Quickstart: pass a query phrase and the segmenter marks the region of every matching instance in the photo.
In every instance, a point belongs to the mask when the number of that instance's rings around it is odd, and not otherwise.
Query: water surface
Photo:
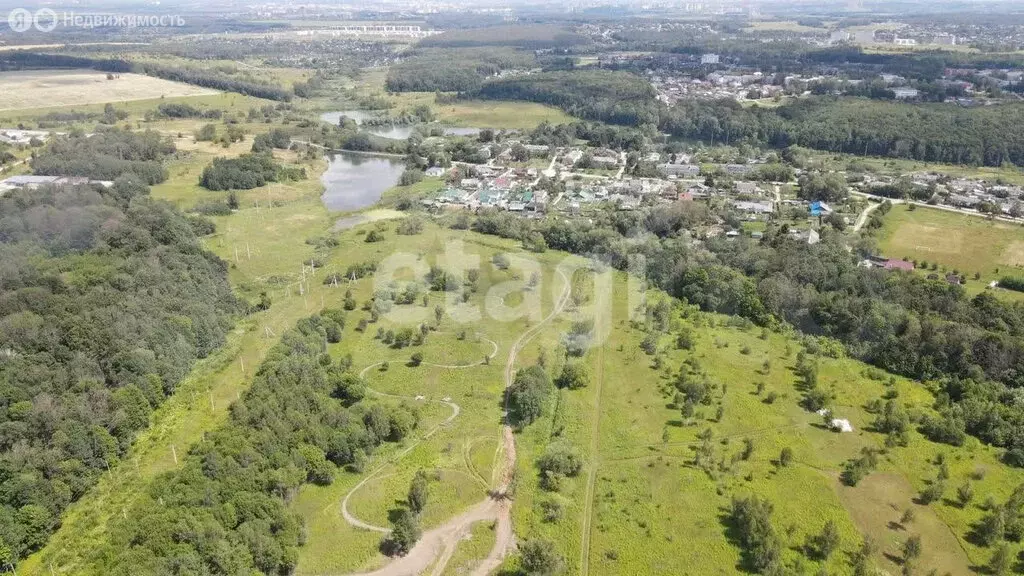
[[[329,166],[320,179],[326,189],[321,198],[329,210],[349,211],[362,209],[375,204],[384,192],[397,184],[404,169],[404,163],[399,160],[343,152],[328,155]]]

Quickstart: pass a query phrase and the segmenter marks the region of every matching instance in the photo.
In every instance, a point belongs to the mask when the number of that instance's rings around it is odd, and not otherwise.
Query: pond
[[[396,185],[405,167],[401,160],[342,152],[328,155],[329,166],[320,179],[325,188],[322,199],[328,210],[343,211],[358,210],[375,204],[381,197],[382,193]]]
[[[416,125],[377,125],[362,127],[364,131],[386,138],[400,140],[408,139],[415,132]],[[379,117],[378,112],[361,110],[347,110],[343,111],[328,112],[321,114],[320,120],[327,123],[338,124],[342,115],[355,121],[357,125],[362,125],[365,121]],[[444,132],[448,135],[459,136],[477,136],[481,129],[470,127],[446,127]]]
[[[375,111],[357,110],[347,110],[343,111],[327,112],[320,115],[321,121],[332,124],[337,125],[342,116],[352,119],[358,125],[369,119],[375,118],[379,115]]]

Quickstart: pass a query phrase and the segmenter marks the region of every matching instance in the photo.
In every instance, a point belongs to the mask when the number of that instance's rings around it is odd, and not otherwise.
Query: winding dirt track
[[[511,518],[511,502],[506,495],[515,472],[516,454],[514,434],[507,421],[507,410],[502,428],[502,464],[498,486],[485,499],[438,527],[426,532],[408,554],[377,570],[351,576],[419,576],[432,565],[431,576],[439,576],[443,572],[460,542],[467,537],[474,523],[491,520],[495,522],[495,544],[489,554],[472,572],[472,576],[485,576],[498,567],[515,546],[515,538]],[[348,523],[358,528],[384,533],[391,532],[388,528],[370,525],[353,516],[348,510],[348,503],[353,494],[378,475],[386,466],[399,460],[458,416],[461,408],[452,402],[442,400],[452,411],[451,415],[418,440],[373,471],[348,493],[342,503],[342,515]],[[570,296],[570,280],[561,269],[555,269],[564,285],[552,311],[540,322],[520,335],[510,350],[504,373],[505,387],[511,386],[514,376],[516,359],[519,353],[540,330],[563,310]],[[479,366],[482,362],[466,365],[441,365],[424,362],[428,366],[457,369]],[[368,392],[381,396],[408,399],[412,397],[390,395],[368,388]],[[373,368],[384,363],[380,362],[362,369],[361,377]],[[497,354],[497,344],[488,340],[495,347],[490,358]]]

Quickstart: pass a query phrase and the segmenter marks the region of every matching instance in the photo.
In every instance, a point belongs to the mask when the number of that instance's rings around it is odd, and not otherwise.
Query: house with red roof
[[[887,270],[893,270],[914,271],[914,265],[912,262],[904,260],[889,259],[884,262],[883,267]]]

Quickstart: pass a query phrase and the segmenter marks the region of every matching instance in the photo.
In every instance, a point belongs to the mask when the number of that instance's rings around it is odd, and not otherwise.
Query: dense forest
[[[127,130],[108,129],[98,131],[89,137],[79,133],[53,140],[49,145],[32,160],[31,165],[35,174],[84,177],[96,180],[113,180],[124,174],[133,174],[147,184],[156,184],[164,181],[168,175],[161,162],[166,156],[175,152],[175,147],[168,139],[154,131],[134,132]]]
[[[588,43],[587,39],[565,27],[547,24],[520,25],[504,25],[470,29],[449,30],[441,34],[423,39],[418,44],[423,47],[442,47],[455,48],[481,46],[509,46],[532,50],[566,48]]]
[[[305,539],[301,518],[286,505],[304,483],[330,484],[340,465],[360,469],[378,444],[403,440],[418,424],[419,414],[407,406],[363,401],[364,384],[351,370],[351,356],[336,361],[327,352],[327,342],[340,335],[345,313],[327,309],[317,316],[299,321],[269,353],[253,379],[252,387],[232,406],[228,423],[208,435],[191,450],[181,469],[165,474],[154,481],[147,496],[121,519],[112,520],[111,548],[97,554],[100,572],[114,576],[170,574],[291,574],[297,560],[297,549]]]
[[[711,311],[740,315],[766,327],[785,322],[807,334],[828,337],[842,342],[851,355],[894,373],[931,382],[939,397],[936,408],[941,417],[922,423],[922,432],[939,442],[960,443],[968,433],[990,444],[1007,448],[1005,459],[1010,464],[1024,467],[1024,404],[1019,399],[1024,391],[1024,304],[1003,302],[987,292],[969,298],[961,287],[915,275],[857,267],[857,256],[849,254],[839,234],[826,234],[817,246],[790,239],[785,229],[770,226],[761,241],[713,239],[702,246],[691,246],[684,231],[713,222],[716,216],[705,204],[689,202],[634,212],[612,212],[594,222],[551,221],[539,223],[497,212],[482,214],[472,225],[477,231],[526,241],[539,232],[549,247],[581,254],[597,254],[619,269],[626,269],[630,255],[644,255],[648,279],[673,295]]]
[[[601,70],[579,70],[546,72],[488,82],[481,89],[478,96],[492,99],[527,100],[560,107],[570,114],[586,119],[626,125],[658,125],[662,112],[662,107],[655,99],[655,91],[645,79],[630,73]]]
[[[209,223],[183,215],[168,205],[149,199],[146,184],[131,174],[119,177],[111,188],[83,186],[7,192],[0,200],[0,553],[9,556],[0,563],[15,561],[41,546],[59,523],[62,512],[125,454],[136,433],[148,425],[150,412],[164,401],[198,358],[206,356],[221,343],[239,307],[226,280],[227,264],[200,248],[196,232],[209,233]]]
[[[1024,163],[1024,126],[1014,120],[1024,111],[1024,106],[1016,104],[967,109],[945,104],[906,104],[855,98],[824,98],[801,99],[792,104],[772,109],[745,109],[735,102],[722,101],[711,103],[686,102],[669,111],[663,127],[672,134],[689,139],[720,143],[746,142],[783,148],[794,144],[821,150],[959,164],[998,166],[1006,162]]]
[[[389,68],[386,84],[388,90],[397,92],[418,91],[468,92],[478,90],[485,78],[507,69],[528,69],[537,65],[532,53],[506,48],[421,49],[412,51]]]

